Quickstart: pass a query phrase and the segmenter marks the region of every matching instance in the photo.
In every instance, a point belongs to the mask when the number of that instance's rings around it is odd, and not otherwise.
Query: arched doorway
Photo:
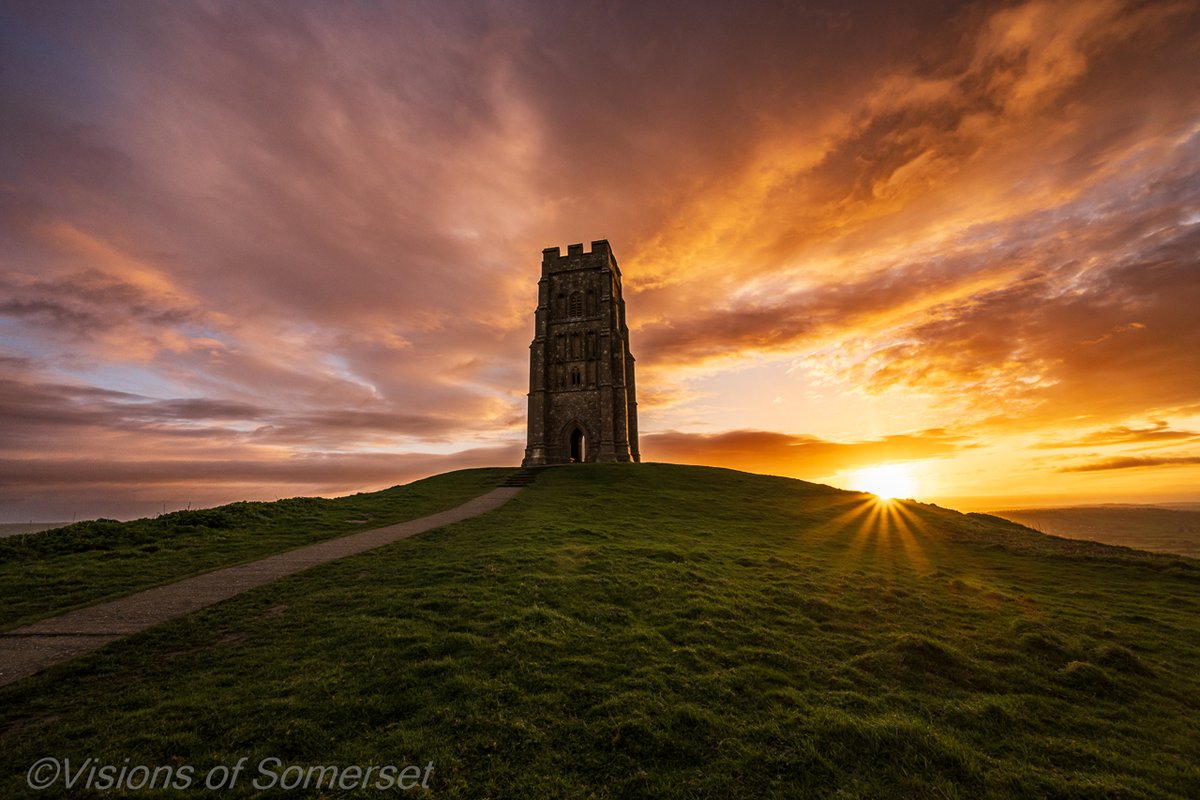
[[[580,428],[576,427],[571,433],[569,438],[570,448],[570,461],[574,463],[581,463],[585,460],[586,451],[585,446],[586,442],[584,433]]]

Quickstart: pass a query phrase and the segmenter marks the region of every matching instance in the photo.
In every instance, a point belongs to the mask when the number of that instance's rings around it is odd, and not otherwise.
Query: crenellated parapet
[[[603,239],[590,242],[592,250],[585,252],[582,243],[568,245],[566,254],[562,255],[560,247],[551,247],[543,249],[542,271],[543,275],[555,272],[583,269],[594,269],[608,267],[619,277],[620,272],[608,241]]]

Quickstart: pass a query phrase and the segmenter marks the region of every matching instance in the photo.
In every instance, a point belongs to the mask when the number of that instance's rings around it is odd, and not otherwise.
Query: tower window
[[[574,317],[582,316],[583,312],[583,298],[581,292],[574,292],[570,295],[569,302],[569,316]]]

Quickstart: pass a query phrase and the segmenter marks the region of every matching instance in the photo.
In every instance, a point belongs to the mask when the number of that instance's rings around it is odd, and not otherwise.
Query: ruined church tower
[[[619,269],[607,240],[592,241],[590,253],[584,253],[582,244],[570,244],[564,257],[558,247],[544,249],[538,291],[534,337],[531,345],[527,446],[522,466],[579,462],[639,462],[634,372],[634,358],[630,353]]]

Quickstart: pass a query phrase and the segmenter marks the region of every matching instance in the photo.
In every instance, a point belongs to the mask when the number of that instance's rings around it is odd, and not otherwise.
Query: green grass
[[[0,797],[23,797],[25,769],[45,755],[121,763],[216,765],[273,756],[290,765],[435,763],[430,795],[451,798],[948,797],[1195,798],[1200,782],[1200,563],[1190,560],[1046,537],[994,518],[908,504],[898,514],[878,513],[861,496],[794,481],[706,468],[659,465],[588,465],[552,470],[496,512],[289,578],[0,690]],[[372,789],[322,796],[383,796]],[[252,796],[246,784],[221,796]]]
[[[77,523],[51,531],[0,539],[0,631],[78,607],[219,568],[249,561],[339,535],[408,520],[456,506],[495,487],[512,469],[495,468],[457,471],[376,492],[331,499],[295,498],[271,502],[240,502],[216,508],[181,511],[128,522],[96,520]]]

